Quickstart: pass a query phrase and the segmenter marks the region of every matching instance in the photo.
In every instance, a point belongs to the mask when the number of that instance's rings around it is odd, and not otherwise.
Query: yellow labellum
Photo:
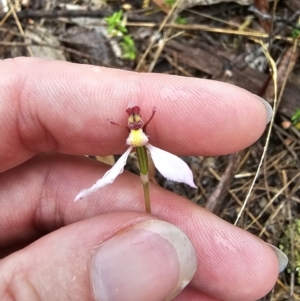
[[[135,129],[137,130],[132,129],[130,132],[129,136],[126,141],[127,145],[129,145],[135,147],[139,147],[144,146],[147,142],[148,144],[148,138],[145,134],[142,129]]]

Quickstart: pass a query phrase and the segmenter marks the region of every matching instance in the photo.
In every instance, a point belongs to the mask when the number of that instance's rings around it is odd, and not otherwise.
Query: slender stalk
[[[136,152],[138,159],[140,170],[140,175],[143,186],[144,195],[146,212],[151,213],[150,197],[149,188],[149,179],[148,166],[148,162],[147,151],[145,146],[141,146],[143,147],[136,147]]]
[[[145,208],[147,213],[151,213],[150,195],[149,192],[149,180],[148,182],[144,184],[143,182],[143,186],[144,196],[145,202]]]

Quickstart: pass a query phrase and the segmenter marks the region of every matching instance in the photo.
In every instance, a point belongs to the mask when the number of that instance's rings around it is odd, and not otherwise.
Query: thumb
[[[133,301],[170,300],[178,294],[188,283],[192,278],[196,269],[196,254],[190,241],[184,233],[176,227],[163,221],[158,220],[145,214],[129,212],[102,215],[61,228],[45,236],[23,249],[10,255],[0,262],[0,300],[48,300],[59,301],[70,300]]]

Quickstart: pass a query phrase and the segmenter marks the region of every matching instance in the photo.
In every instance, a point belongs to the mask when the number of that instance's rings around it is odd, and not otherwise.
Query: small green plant
[[[164,0],[164,3],[167,5],[165,6],[172,7],[176,2],[176,0]]]
[[[113,36],[117,36],[121,34],[122,35],[127,33],[128,32],[126,26],[125,28],[126,23],[124,18],[123,17],[123,11],[121,10],[117,12],[108,17],[105,18],[105,20],[108,25],[108,33]]]
[[[175,23],[180,24],[182,25],[187,24],[187,19],[183,17],[180,17],[180,16],[176,19]]]
[[[136,56],[136,50],[135,46],[134,41],[131,36],[127,35],[124,35],[123,37],[123,41],[119,43],[122,49],[123,54],[123,58],[131,60],[134,60]]]
[[[294,31],[293,29],[291,33],[293,38],[295,39],[299,38],[300,34],[300,30],[298,29],[294,29]]]
[[[300,110],[299,107],[291,118],[291,122],[292,121],[294,125],[300,122]]]
[[[285,236],[281,239],[280,244],[280,249],[284,251],[290,259],[291,257],[291,230],[293,231],[294,255],[294,262],[289,262],[289,263],[287,271],[289,274],[293,268],[295,272],[296,280],[297,284],[300,284],[300,219],[295,219],[292,224],[293,225],[289,225],[285,231]]]
[[[128,31],[126,27],[126,18],[123,17],[123,11],[121,10],[104,19],[108,25],[108,32],[111,37],[119,37],[122,39],[120,40],[119,44],[122,49],[122,57],[126,59],[134,60],[136,57],[136,50],[134,41],[132,38],[128,33]]]

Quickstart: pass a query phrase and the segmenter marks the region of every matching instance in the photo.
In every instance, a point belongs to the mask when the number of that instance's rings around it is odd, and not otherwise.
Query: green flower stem
[[[145,203],[146,211],[147,213],[151,213],[150,199],[149,188],[149,181],[148,166],[148,162],[147,151],[145,146],[141,146],[143,147],[136,147],[136,152],[138,159],[140,169],[140,173],[141,179],[143,186]]]

